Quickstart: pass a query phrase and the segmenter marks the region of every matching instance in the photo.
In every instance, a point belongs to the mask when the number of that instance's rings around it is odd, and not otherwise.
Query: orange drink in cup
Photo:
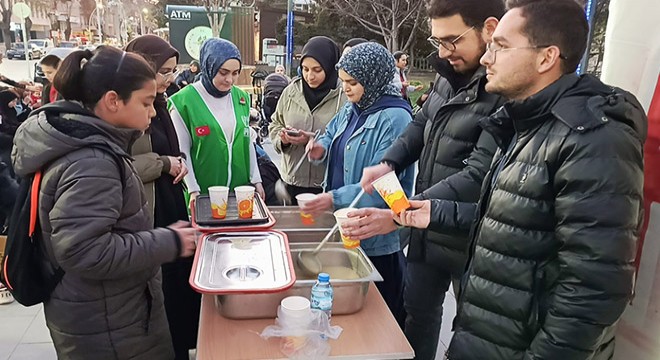
[[[239,186],[234,189],[235,191],[238,209],[238,214],[240,219],[252,219],[253,215],[253,208],[254,196],[255,188],[251,186]]]
[[[342,241],[345,248],[350,249],[356,248],[360,245],[360,241],[352,239],[348,237],[343,234],[342,225],[345,221],[349,219],[347,214],[352,211],[358,210],[354,208],[343,208],[345,209],[340,209],[334,212],[334,215],[338,224],[339,224],[339,229]]]
[[[296,199],[299,206],[300,207],[304,206],[305,203],[312,200],[316,198],[316,194],[307,193],[304,193],[296,195]],[[301,209],[300,213],[301,221],[304,225],[313,225],[315,221],[314,222],[314,218],[312,214],[304,213]]]
[[[211,213],[213,218],[222,219],[226,218],[228,197],[229,191],[229,187],[223,186],[213,186],[208,188],[211,205]]]
[[[372,184],[373,186],[384,200],[391,210],[397,214],[399,214],[404,210],[408,209],[411,206],[403,189],[394,171],[392,171],[375,180]]]

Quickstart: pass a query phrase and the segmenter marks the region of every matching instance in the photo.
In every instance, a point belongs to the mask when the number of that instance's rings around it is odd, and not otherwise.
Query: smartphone
[[[301,135],[301,132],[298,130],[286,130],[286,133],[288,136],[297,137]]]

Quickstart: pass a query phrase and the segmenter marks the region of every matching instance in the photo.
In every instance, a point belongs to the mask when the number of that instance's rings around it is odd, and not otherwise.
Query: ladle
[[[318,253],[339,228],[339,223],[337,222],[325,236],[323,239],[314,250],[310,251],[301,250],[298,254],[297,258],[297,262],[301,270],[309,275],[318,275],[322,270],[322,265],[318,257]],[[355,206],[364,194],[364,190],[362,189],[349,206],[349,208],[354,208]]]

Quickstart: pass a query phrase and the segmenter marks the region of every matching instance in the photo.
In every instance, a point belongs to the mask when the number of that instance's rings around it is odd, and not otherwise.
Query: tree
[[[12,9],[15,2],[14,0],[0,0],[0,12],[1,16],[0,29],[2,32],[6,49],[9,49],[11,46],[11,35],[10,26],[12,14]],[[31,20],[28,16],[26,19],[26,30],[29,38],[29,30],[32,24]],[[44,4],[47,0],[38,0],[36,1],[30,1],[31,8],[33,8],[35,4]],[[27,26],[29,23],[29,27]]]
[[[12,12],[12,8],[14,4],[14,0],[0,0],[0,11],[2,15],[2,21],[0,24],[0,28],[3,34],[5,47],[8,49],[11,47],[11,38],[10,27]]]
[[[214,37],[220,37],[220,33],[223,27],[225,19],[230,7],[235,6],[245,6],[249,7],[254,6],[256,0],[197,0],[194,5],[204,5]]]
[[[424,0],[375,0],[371,1],[359,0],[319,0],[319,5],[342,17],[349,17],[355,20],[363,27],[372,33],[383,38],[386,46],[391,51],[408,50],[414,41],[415,35],[423,18]],[[404,37],[401,31],[408,23],[411,31]]]

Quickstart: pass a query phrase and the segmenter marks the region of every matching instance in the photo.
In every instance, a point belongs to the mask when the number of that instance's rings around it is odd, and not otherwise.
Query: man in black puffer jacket
[[[521,0],[503,17],[482,60],[488,75],[486,90],[510,98],[510,102],[482,124],[494,136],[499,146],[493,166],[485,180],[477,212],[478,219],[470,249],[470,259],[460,295],[454,335],[447,354],[450,360],[497,359],[507,360],[526,359],[597,360],[613,358],[614,328],[632,294],[636,245],[642,220],[643,148],[648,122],[641,106],[633,96],[622,90],[608,86],[591,76],[578,77],[574,72],[586,47],[588,27],[583,10],[573,0]],[[465,227],[469,205],[454,203],[446,213],[433,224],[443,223],[451,228]]]
[[[383,158],[383,164],[365,169],[362,184],[367,191],[371,191],[371,181],[393,169],[400,171],[419,160],[419,173],[415,184],[416,198],[423,199],[435,198],[469,202],[477,202],[483,179],[490,166],[496,147],[493,137],[482,131],[478,121],[492,114],[503,102],[501,97],[485,92],[486,74],[479,61],[499,19],[505,13],[502,0],[432,0],[428,7],[432,31],[430,41],[438,50],[433,63],[438,74],[433,90],[415,119],[392,145]],[[468,234],[451,234],[422,230],[401,232],[403,242],[410,242],[404,301],[408,316],[405,327],[405,333],[415,351],[416,359],[434,359],[442,320],[443,300],[451,282],[456,286],[465,266],[468,244]],[[393,231],[396,227],[389,210],[366,209],[355,212],[356,216],[366,216],[358,221],[363,224],[351,234],[360,239]]]

